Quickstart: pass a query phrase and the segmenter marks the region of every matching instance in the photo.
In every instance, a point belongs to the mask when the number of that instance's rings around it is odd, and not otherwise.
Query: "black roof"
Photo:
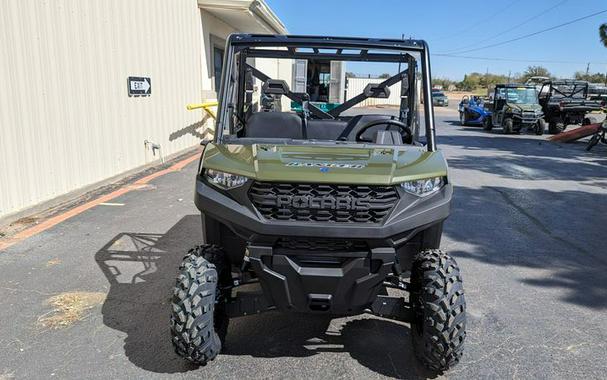
[[[528,88],[536,88],[536,86],[534,85],[526,84],[512,83],[509,83],[505,84],[498,84],[497,83],[496,88],[517,88],[521,87]]]
[[[581,80],[569,79],[557,79],[559,80],[555,80],[544,82],[547,83],[557,84],[575,85],[585,85],[589,84],[589,82]]]
[[[422,51],[427,50],[427,45],[424,40],[404,39],[406,40],[351,37],[317,36],[293,35],[275,35],[253,34],[232,34],[229,38],[230,43],[236,45],[277,46],[294,47],[301,46],[323,48],[331,48],[377,49],[400,50],[407,50]]]

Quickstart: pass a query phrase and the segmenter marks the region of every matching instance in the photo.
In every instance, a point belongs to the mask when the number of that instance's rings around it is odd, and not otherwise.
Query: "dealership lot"
[[[231,321],[225,352],[205,368],[193,368],[172,352],[168,329],[169,303],[177,267],[184,252],[201,240],[200,220],[192,201],[193,181],[196,165],[195,161],[182,170],[169,173],[0,252],[0,295],[4,302],[0,312],[0,378],[207,378],[372,378],[377,377],[422,378],[430,376],[413,358],[408,325],[365,316],[333,319],[322,316],[270,313]],[[456,257],[463,271],[468,307],[468,336],[463,361],[445,376],[449,378],[601,378],[607,369],[607,252],[604,245],[607,208],[607,146],[598,146],[586,153],[583,142],[567,145],[548,143],[545,136],[489,134],[476,127],[459,127],[455,103],[437,110],[439,147],[445,151],[456,188],[452,216],[448,219],[442,246]]]

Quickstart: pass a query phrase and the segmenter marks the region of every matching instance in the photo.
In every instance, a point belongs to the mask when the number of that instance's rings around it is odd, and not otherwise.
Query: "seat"
[[[347,121],[337,120],[309,119],[307,125],[307,133],[306,135],[308,139],[327,140],[337,140],[343,132],[347,125]]]
[[[302,126],[302,119],[296,113],[282,112],[258,112],[251,115],[247,122],[245,130],[245,137],[264,138],[280,138],[303,139]]]
[[[377,114],[368,114],[366,115],[358,115],[353,117],[348,120],[328,120],[314,119],[308,120],[307,131],[307,139],[332,140],[340,140],[355,141],[356,134],[362,127],[372,121],[390,119],[392,116]],[[362,137],[373,140],[377,132],[386,130],[386,126],[381,124],[374,127],[370,128],[364,133]],[[392,130],[397,131],[398,127],[390,126],[387,130]]]

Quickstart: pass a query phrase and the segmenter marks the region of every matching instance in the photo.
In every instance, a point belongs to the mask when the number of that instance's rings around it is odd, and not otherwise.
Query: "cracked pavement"
[[[168,335],[169,297],[182,253],[201,240],[200,221],[192,201],[193,182],[196,162],[179,171],[157,178],[148,186],[120,196],[113,205],[99,205],[44,232],[0,252],[0,378],[61,379],[202,378],[431,378],[413,359],[408,325],[367,316],[334,319],[325,316],[270,313],[232,320],[224,353],[204,368],[195,368],[173,354]],[[455,103],[448,109],[437,109],[439,144],[447,156],[455,189],[452,215],[446,222],[442,247],[457,259],[462,269],[468,307],[468,334],[463,361],[443,377],[453,379],[492,378],[603,379],[607,370],[607,250],[605,246],[607,219],[607,146],[597,146],[589,153],[584,151],[584,143],[561,145],[545,142],[546,136],[488,134],[476,127],[458,127]],[[53,312],[48,299],[64,292],[100,292],[107,295],[100,304],[90,305],[80,319],[64,328],[50,329],[40,325],[40,317]]]

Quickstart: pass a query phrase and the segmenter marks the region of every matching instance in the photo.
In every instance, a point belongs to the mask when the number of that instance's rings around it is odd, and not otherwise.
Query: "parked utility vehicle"
[[[559,133],[565,130],[567,125],[576,124],[591,124],[594,120],[586,116],[589,112],[602,110],[600,101],[587,100],[589,84],[585,81],[573,80],[552,80],[544,83],[540,91],[540,103],[549,125],[549,132],[553,134]]]
[[[485,106],[485,100],[478,96],[474,96],[473,95],[471,99],[468,95],[464,95],[459,103],[458,108],[460,123],[462,126],[471,125],[483,125],[487,117],[490,117],[491,113]]]
[[[523,128],[532,129],[537,135],[541,135],[545,132],[546,125],[541,107],[538,101],[538,91],[534,85],[514,84],[497,84],[495,88],[492,102],[485,102],[485,108],[491,112],[491,115],[485,118],[483,126],[485,130],[489,131],[496,127],[501,127],[504,134],[515,133],[519,133]]]
[[[229,319],[271,310],[338,315],[368,313],[410,323],[415,353],[428,368],[442,372],[457,363],[462,355],[466,324],[466,309],[461,274],[454,259],[439,249],[444,221],[449,215],[453,190],[443,153],[437,148],[432,102],[425,102],[423,120],[417,115],[416,75],[421,75],[423,97],[431,99],[430,57],[425,41],[322,37],[251,35],[232,35],[227,42],[214,140],[206,143],[196,180],[195,204],[202,214],[204,244],[192,249],[184,258],[172,297],[171,338],[177,353],[196,364],[205,364],[220,352],[227,330]],[[292,60],[385,62],[404,69],[379,83],[368,85],[361,94],[326,112],[309,103],[309,93],[293,93],[285,80],[273,78],[255,66],[264,59]],[[262,82],[261,91],[275,98],[286,98],[300,104],[301,111],[259,108],[248,89],[247,77]],[[398,89],[402,101],[398,112],[383,114],[359,112],[351,108],[371,97],[388,98],[391,86]],[[387,296],[388,287],[403,291],[402,296]]]

